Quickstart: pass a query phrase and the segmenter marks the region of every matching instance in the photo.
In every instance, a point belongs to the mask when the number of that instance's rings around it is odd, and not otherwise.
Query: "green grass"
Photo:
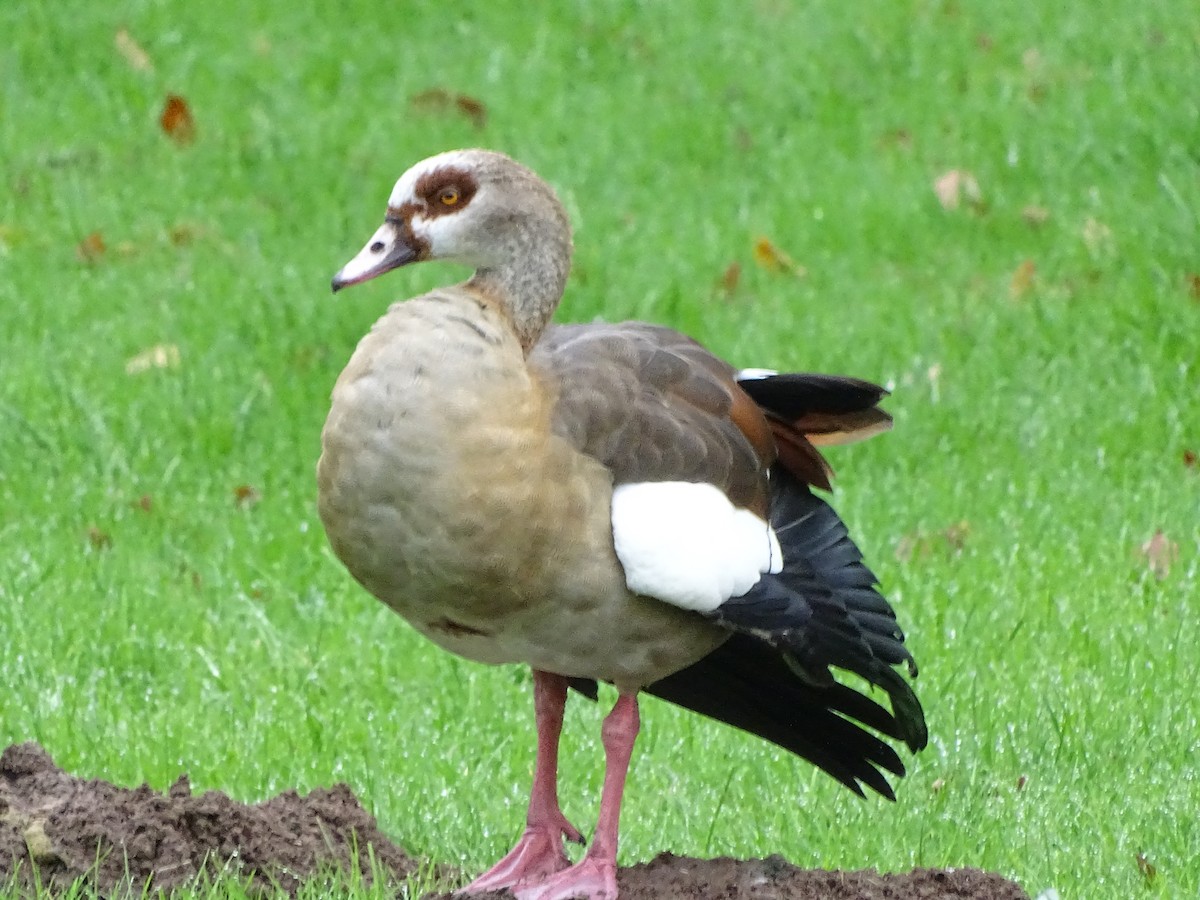
[[[0,333],[0,678],[0,743],[35,738],[74,773],[165,788],[180,773],[246,800],[346,780],[396,839],[418,853],[477,868],[503,853],[520,829],[533,745],[528,675],[514,669],[483,669],[436,652],[353,584],[328,551],[315,514],[313,470],[329,389],[357,339],[390,300],[460,276],[449,267],[419,267],[331,300],[327,279],[374,230],[392,181],[414,160],[451,146],[486,145],[514,154],[557,184],[577,223],[577,266],[560,319],[644,317],[685,329],[736,363],[851,373],[894,384],[895,433],[832,455],[841,476],[836,499],[894,600],[918,658],[933,740],[891,804],[861,800],[774,748],[648,700],[625,811],[622,856],[782,853],[805,867],[983,866],[1068,898],[1186,897],[1200,893],[1200,574],[1200,471],[1182,462],[1200,439],[1200,256],[1200,21],[1175,1],[1103,0],[1086,4],[935,2],[668,4],[574,3],[530,13],[523,4],[391,5],[353,1],[319,17],[300,5],[10,2],[0,7]],[[599,791],[604,697],[569,709],[563,767],[566,814],[590,827]],[[480,98],[490,113],[482,131],[452,110],[411,109],[408,97],[435,87]],[[184,94],[196,115],[197,141],[180,149],[157,130],[166,92]],[[931,183],[953,167],[977,177],[983,207],[942,210]],[[802,279],[770,273],[752,261],[756,237],[764,235],[808,270]],[[179,347],[179,367],[126,375],[125,360],[158,343]],[[1159,528],[1178,548],[1169,573],[1156,579],[1137,550]],[[134,70],[113,46],[122,26],[149,52],[154,72]],[[98,230],[108,251],[90,264],[77,260],[75,245]],[[1031,286],[1013,296],[1012,276],[1026,259],[1037,266]],[[730,297],[717,284],[732,261],[743,273]],[[252,485],[260,502],[238,506],[237,486]],[[1050,213],[1039,227],[1022,216],[1029,205]],[[960,550],[942,535],[968,522]]]

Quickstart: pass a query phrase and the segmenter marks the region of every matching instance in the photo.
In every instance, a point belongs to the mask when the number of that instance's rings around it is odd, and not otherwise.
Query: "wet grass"
[[[769,746],[648,701],[624,819],[624,860],[675,853],[787,856],[798,864],[848,868],[980,865],[1068,897],[1190,896],[1200,891],[1199,660],[1200,470],[1184,453],[1200,451],[1200,196],[1196,26],[1172,2],[1067,5],[912,2],[802,9],[766,0],[686,15],[672,7],[582,2],[538,13],[503,4],[398,11],[356,1],[319,18],[298,6],[8,3],[0,11],[9,46],[0,65],[0,597],[0,741],[38,740],[72,772],[164,788],[181,772],[247,800],[344,779],[410,850],[476,868],[499,856],[520,830],[533,743],[527,674],[472,666],[431,649],[354,585],[330,556],[315,516],[313,470],[329,388],[357,339],[388,301],[460,275],[446,266],[403,272],[332,301],[327,278],[373,231],[392,181],[412,161],[449,146],[484,145],[511,152],[557,184],[577,223],[577,264],[561,319],[647,317],[688,331],[739,364],[847,372],[893,384],[894,434],[834,453],[840,506],[895,601],[918,658],[933,738],[891,805],[859,799]],[[563,762],[565,811],[582,825],[595,818],[605,697],[570,708]],[[195,114],[195,142],[179,147],[157,125],[167,92],[183,95]],[[975,178],[980,196],[944,210],[932,184],[956,168]],[[763,236],[804,270],[782,274],[754,261]],[[154,68],[132,66],[113,40],[125,27]],[[168,365],[127,374],[129,360],[157,346]],[[453,101],[460,93],[485,104],[482,128]],[[1162,530],[1159,574],[1140,548]]]

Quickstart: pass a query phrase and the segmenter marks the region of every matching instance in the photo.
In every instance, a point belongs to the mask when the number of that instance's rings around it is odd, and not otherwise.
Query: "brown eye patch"
[[[422,175],[418,180],[415,187],[415,194],[425,205],[424,213],[429,217],[454,212],[466,206],[477,191],[478,185],[471,173],[457,168],[450,167],[435,170]]]

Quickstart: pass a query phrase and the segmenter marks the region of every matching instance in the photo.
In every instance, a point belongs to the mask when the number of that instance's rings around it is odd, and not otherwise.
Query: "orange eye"
[[[438,194],[438,201],[444,206],[450,207],[456,205],[460,199],[460,194],[457,188],[450,186],[440,190]]]

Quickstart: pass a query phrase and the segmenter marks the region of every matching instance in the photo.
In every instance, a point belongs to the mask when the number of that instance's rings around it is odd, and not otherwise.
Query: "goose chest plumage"
[[[905,767],[885,737],[919,751],[928,741],[922,708],[900,668],[916,671],[895,616],[837,514],[811,490],[829,487],[829,471],[817,447],[862,439],[889,427],[881,388],[858,379],[735,369],[678,332],[645,323],[550,326],[569,271],[572,235],[564,210],[547,183],[502,153],[462,149],[423,160],[401,176],[389,199],[385,222],[332,282],[335,290],[422,260],[447,259],[473,267],[471,279],[392,306],[360,343],[335,386],[318,465],[319,511],[333,549],[355,579],[440,647],[481,663],[523,663],[533,668],[537,751],[525,833],[507,856],[467,887],[470,892],[510,887],[524,900],[616,896],[617,819],[632,747],[639,727],[637,696],[643,691],[759,735],[813,762],[859,794],[865,786],[892,798],[885,772],[902,776]],[[569,687],[595,698],[598,680],[615,685],[619,697],[603,726],[606,773],[594,839],[580,862],[570,865],[562,841],[583,839],[562,814],[557,801],[557,746]],[[887,707],[837,680],[836,669],[858,675],[887,695]]]

